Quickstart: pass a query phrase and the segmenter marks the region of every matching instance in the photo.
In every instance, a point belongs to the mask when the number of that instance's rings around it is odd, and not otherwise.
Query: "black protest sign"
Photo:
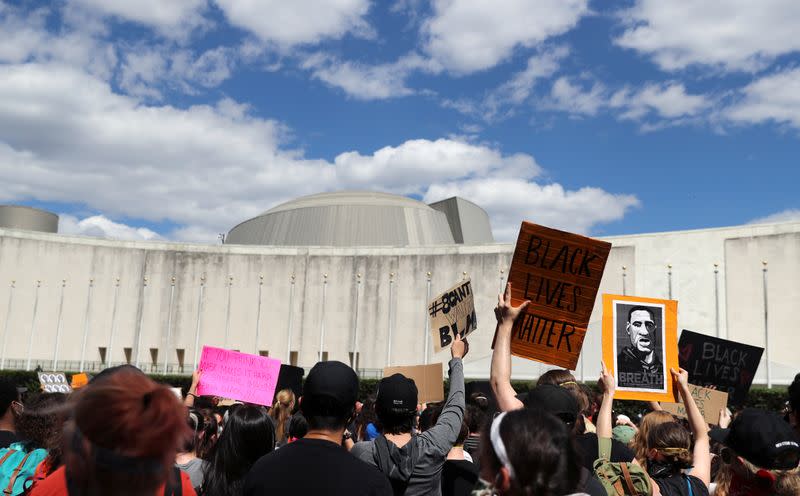
[[[729,402],[733,405],[739,406],[744,403],[758,367],[764,348],[739,343],[694,332],[687,330],[683,330],[678,343],[680,366],[689,372],[689,383],[704,387],[713,387],[720,391],[727,392],[729,396]]]
[[[458,335],[463,338],[476,329],[477,324],[474,306],[474,297],[470,280],[466,279],[439,295],[430,302],[428,306],[430,325],[435,351],[438,352],[451,344],[455,336]]]
[[[275,394],[284,389],[291,389],[297,399],[302,395],[302,382],[304,374],[304,368],[285,364],[281,364],[275,390]]]
[[[63,372],[54,372],[50,373],[42,372],[38,372],[38,377],[42,391],[48,393],[70,393],[72,389]]]
[[[578,360],[600,282],[611,247],[611,243],[549,228],[523,221],[518,237],[509,273],[512,305],[517,306],[527,299],[531,302],[525,313],[516,319],[512,333],[511,352],[514,355],[574,370]]]

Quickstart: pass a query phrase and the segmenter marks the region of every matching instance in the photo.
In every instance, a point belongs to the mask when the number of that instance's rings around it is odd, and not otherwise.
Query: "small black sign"
[[[704,387],[712,387],[720,391],[727,392],[729,396],[729,404],[740,406],[744,403],[760,362],[764,348],[739,343],[694,332],[687,330],[683,330],[678,343],[680,366],[689,372],[689,384]]]

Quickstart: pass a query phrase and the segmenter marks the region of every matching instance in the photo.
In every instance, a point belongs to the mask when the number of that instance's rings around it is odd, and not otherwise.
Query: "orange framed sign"
[[[603,359],[607,367],[615,377],[616,385],[615,399],[677,402],[677,391],[674,387],[670,369],[678,369],[677,326],[677,301],[641,297],[603,294]]]

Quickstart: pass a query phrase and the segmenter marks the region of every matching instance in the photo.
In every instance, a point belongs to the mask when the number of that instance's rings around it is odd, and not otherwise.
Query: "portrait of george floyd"
[[[625,301],[613,301],[614,313],[614,370],[616,374],[617,388],[622,391],[636,391],[662,393],[667,391],[667,384],[664,378],[669,379],[665,363],[665,337],[664,306],[647,302]]]

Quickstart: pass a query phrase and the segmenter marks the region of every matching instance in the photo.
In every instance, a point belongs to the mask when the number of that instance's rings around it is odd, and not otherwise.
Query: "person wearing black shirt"
[[[352,496],[388,496],[393,494],[388,480],[379,470],[357,459],[341,446],[346,425],[353,416],[358,392],[358,377],[350,367],[338,361],[318,362],[306,378],[300,403],[300,410],[307,420],[309,429],[304,437],[264,456],[255,463],[246,478],[243,495],[248,496],[282,494],[312,495],[321,494],[344,494]]]

